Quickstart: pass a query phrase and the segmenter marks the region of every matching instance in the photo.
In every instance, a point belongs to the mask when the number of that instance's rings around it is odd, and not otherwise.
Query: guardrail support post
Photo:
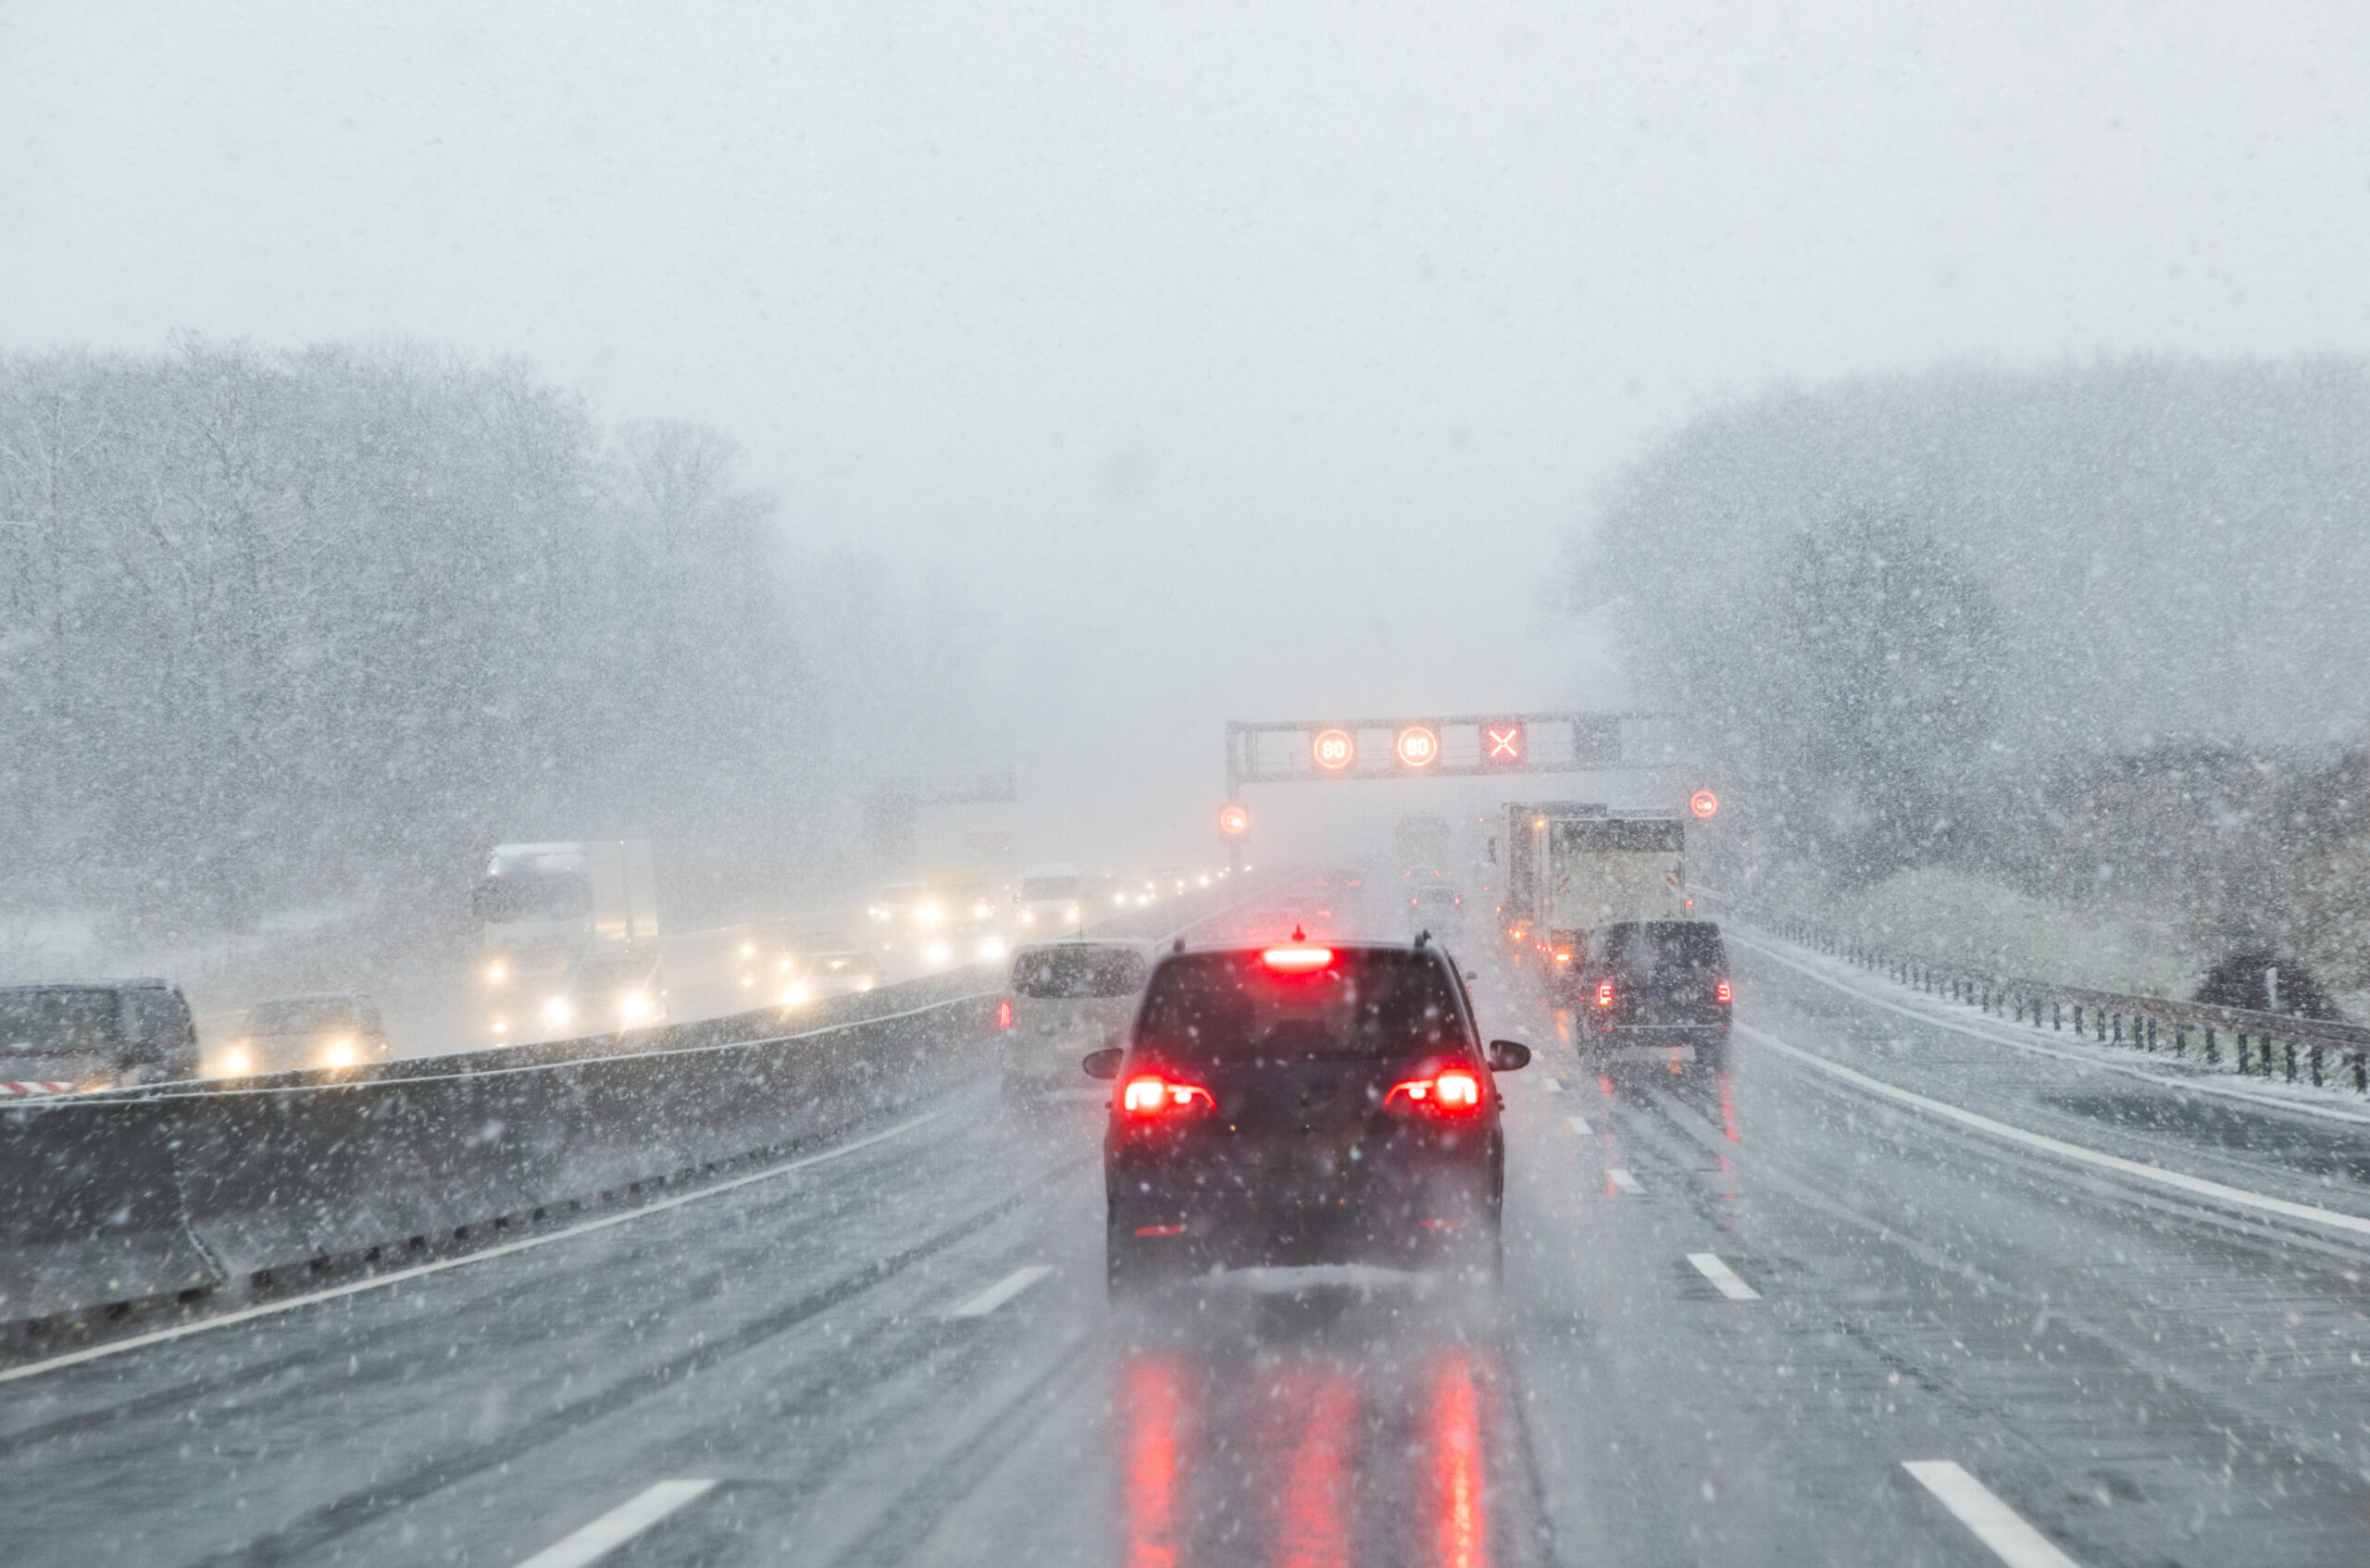
[[[2218,1064],[2218,1056],[2216,1032],[2213,1027],[2209,1026],[2204,1030],[2204,1040],[2203,1044],[2204,1061],[2209,1066]]]

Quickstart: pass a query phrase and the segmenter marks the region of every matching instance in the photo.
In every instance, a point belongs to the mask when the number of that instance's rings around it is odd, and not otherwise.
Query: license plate
[[[1641,1044],[1622,1044],[1612,1048],[1611,1054],[1623,1059],[1670,1061],[1691,1063],[1696,1060],[1696,1047],[1691,1044],[1664,1045]]]

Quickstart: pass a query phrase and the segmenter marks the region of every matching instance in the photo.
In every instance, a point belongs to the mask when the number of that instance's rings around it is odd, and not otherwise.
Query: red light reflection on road
[[[1730,1141],[1740,1141],[1740,1135],[1734,1110],[1731,1075],[1723,1070],[1718,1076],[1719,1101],[1726,1138]]]
[[[1481,1427],[1481,1393],[1468,1350],[1457,1350],[1443,1353],[1432,1376],[1426,1449],[1432,1473],[1430,1491],[1436,1511],[1433,1534],[1440,1568],[1486,1568],[1489,1559]]]
[[[1122,1435],[1122,1568],[1182,1568],[1191,1524],[1189,1502],[1191,1467],[1186,1461],[1196,1435],[1197,1416],[1189,1363],[1177,1357],[1137,1352],[1128,1358],[1119,1380]]]
[[[1303,1368],[1288,1373],[1274,1383],[1272,1424],[1262,1447],[1272,1457],[1284,1483],[1274,1498],[1275,1550],[1271,1561],[1279,1568],[1350,1568],[1354,1540],[1350,1514],[1359,1392],[1355,1378],[1340,1369]]]

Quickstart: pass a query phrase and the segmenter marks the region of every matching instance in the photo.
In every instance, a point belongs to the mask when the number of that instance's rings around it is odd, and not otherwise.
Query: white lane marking
[[[1544,1088],[1549,1092],[1561,1092],[1565,1089],[1562,1078],[1551,1076],[1544,1079]]]
[[[583,1568],[710,1490],[717,1483],[713,1479],[678,1479],[659,1482],[557,1542],[520,1562],[517,1568]]]
[[[0,1371],[0,1384],[156,1344],[488,1261],[594,1232],[836,1159],[895,1137],[950,1114],[942,1110],[929,1112],[859,1139],[772,1167],[627,1211],[464,1255],[417,1265],[318,1291],[143,1334]]]
[[[950,1316],[963,1318],[986,1316],[1054,1272],[1050,1265],[1030,1265],[1019,1269],[952,1311]]]
[[[2078,1564],[2038,1531],[1957,1462],[1949,1461],[1904,1461],[1902,1466],[2010,1568],[2080,1568]]]
[[[2370,1219],[2280,1199],[2110,1154],[2011,1126],[1892,1085],[1785,1042],[1756,1027],[1739,1024],[1737,1030],[1784,1054],[1866,1090],[2018,1144],[2214,1201],[2260,1211],[2354,1235],[2370,1236]]]
[[[1585,1137],[1590,1135],[1590,1129],[1585,1119],[1578,1115],[1566,1116],[1567,1123],[1574,1134]]]
[[[1942,1002],[1937,1002],[1930,1012],[1889,999],[1790,957],[1761,941],[1736,935],[1736,942],[1825,985],[1867,1003],[1933,1027],[1945,1028],[1985,1042],[2132,1077],[2164,1089],[2210,1095],[2254,1106],[2291,1111],[2323,1119],[2370,1126],[2370,1116],[2336,1107],[2258,1093],[2241,1085],[2227,1085],[2132,1066],[2073,1050],[2054,1047],[2024,1037],[2021,1031],[2002,1022],[1987,1027],[1947,1015]]]
[[[1625,1167],[1608,1167],[1606,1174],[1609,1181],[1619,1190],[1632,1192],[1640,1191],[1640,1186],[1631,1172]]]
[[[1761,1294],[1739,1277],[1716,1254],[1706,1252],[1687,1253],[1687,1261],[1730,1300],[1742,1301],[1759,1300]]]

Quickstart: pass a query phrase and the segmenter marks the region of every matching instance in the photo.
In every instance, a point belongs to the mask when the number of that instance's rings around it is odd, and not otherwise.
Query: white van
[[[1155,944],[1142,940],[1073,940],[1027,944],[1014,953],[1008,988],[998,1007],[1000,1061],[1006,1095],[1016,1099],[1042,1098],[1055,1091],[1083,1088],[1080,1062],[1089,1052],[1123,1043],[1149,971]]]

